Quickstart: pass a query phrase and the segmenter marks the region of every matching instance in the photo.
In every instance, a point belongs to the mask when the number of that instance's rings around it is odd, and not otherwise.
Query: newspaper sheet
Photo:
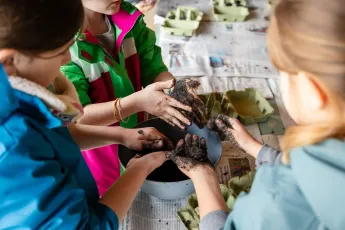
[[[258,22],[234,23],[202,22],[197,35],[190,38],[182,37],[176,37],[169,35],[165,35],[162,30],[159,43],[162,48],[162,53],[164,61],[174,75],[178,77],[191,76],[204,76],[202,75],[223,77],[230,76],[240,76],[262,78],[277,78],[278,72],[270,61],[267,50],[265,31],[267,27],[267,21],[256,21]]]

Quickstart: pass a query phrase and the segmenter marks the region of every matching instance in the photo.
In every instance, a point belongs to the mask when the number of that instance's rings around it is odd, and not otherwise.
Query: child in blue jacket
[[[73,123],[82,113],[82,107],[76,98],[54,94],[50,91],[60,91],[61,85],[70,84],[60,73],[60,66],[70,62],[69,48],[73,44],[75,35],[82,25],[84,16],[81,0],[42,1],[38,0],[0,1],[0,95],[2,99],[0,110],[0,229],[117,229],[147,175],[162,164],[166,159],[164,152],[157,152],[131,161],[125,173],[100,199],[95,182],[81,154],[80,149],[88,149],[116,143],[121,133],[114,127],[101,127]],[[54,18],[56,12],[61,12],[64,17]],[[160,135],[157,131],[149,128],[150,132]],[[76,96],[76,92],[68,93]]]

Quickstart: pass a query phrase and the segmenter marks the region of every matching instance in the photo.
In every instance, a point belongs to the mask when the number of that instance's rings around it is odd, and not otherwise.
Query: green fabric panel
[[[88,95],[89,89],[90,87],[88,82],[84,75],[83,71],[81,70],[79,66],[72,62],[71,62],[66,65],[61,67],[60,69],[63,74],[72,82],[76,89],[79,97],[79,99],[83,107],[89,104],[91,104],[91,100],[89,96]]]
[[[134,13],[137,9],[134,5],[128,2],[124,1],[122,1],[121,6],[121,8],[125,10],[127,12],[133,15]]]
[[[140,61],[141,77],[142,85],[145,87],[153,82],[160,73],[168,71],[168,70],[163,61],[161,53],[161,48],[156,45],[156,36],[154,32],[150,29],[146,27],[146,23],[144,22],[143,17],[140,17],[132,30],[133,35],[135,40],[135,43],[139,57]]]

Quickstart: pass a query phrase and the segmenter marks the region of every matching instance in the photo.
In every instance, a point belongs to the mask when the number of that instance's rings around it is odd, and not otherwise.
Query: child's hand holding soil
[[[152,150],[158,151],[159,150],[171,150],[173,149],[173,145],[170,140],[154,128],[142,128],[138,129],[125,129],[124,132],[125,132],[124,137],[127,139],[124,141],[124,145],[130,149],[138,151],[148,150],[152,153]]]
[[[191,112],[184,110],[178,109],[183,115],[191,121],[193,121],[199,128],[203,128],[207,123],[207,121],[205,117],[206,113],[206,108],[204,104],[201,100],[196,94],[194,90],[200,86],[200,83],[196,81],[188,79],[184,79],[186,80],[181,80],[177,81],[173,90],[170,96],[177,100],[178,101],[192,108],[192,112]]]
[[[222,114],[210,119],[207,125],[208,128],[217,132],[221,139],[222,140],[226,140],[231,142],[235,145],[241,148],[248,153],[254,157],[256,157],[263,145],[251,136],[246,129],[240,122],[238,119],[235,119]]]
[[[167,157],[173,161],[184,173],[189,171],[195,167],[199,165],[210,165],[207,154],[206,140],[203,138],[200,139],[195,135],[186,134],[184,141],[183,139],[179,141],[176,147],[173,151],[169,152]]]

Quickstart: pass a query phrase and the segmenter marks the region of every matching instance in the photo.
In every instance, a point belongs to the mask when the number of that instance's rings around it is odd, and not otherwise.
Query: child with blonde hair
[[[217,178],[213,169],[207,166],[198,166],[189,171],[182,169],[194,182],[198,199],[201,220],[200,229],[265,230],[283,230],[287,229],[296,230],[305,230],[324,229],[341,230],[345,228],[345,218],[343,193],[345,193],[345,46],[345,14],[343,10],[344,1],[340,0],[327,1],[323,0],[281,0],[276,2],[268,32],[268,42],[269,54],[274,64],[279,69],[281,80],[281,93],[285,106],[297,125],[289,128],[285,135],[282,153],[261,144],[254,140],[237,120],[228,118],[232,127],[226,127],[226,123],[219,118],[216,122],[217,127],[226,134],[234,136],[242,148],[257,158],[258,170],[253,185],[249,194],[243,194],[238,197],[230,216],[217,186]]]

